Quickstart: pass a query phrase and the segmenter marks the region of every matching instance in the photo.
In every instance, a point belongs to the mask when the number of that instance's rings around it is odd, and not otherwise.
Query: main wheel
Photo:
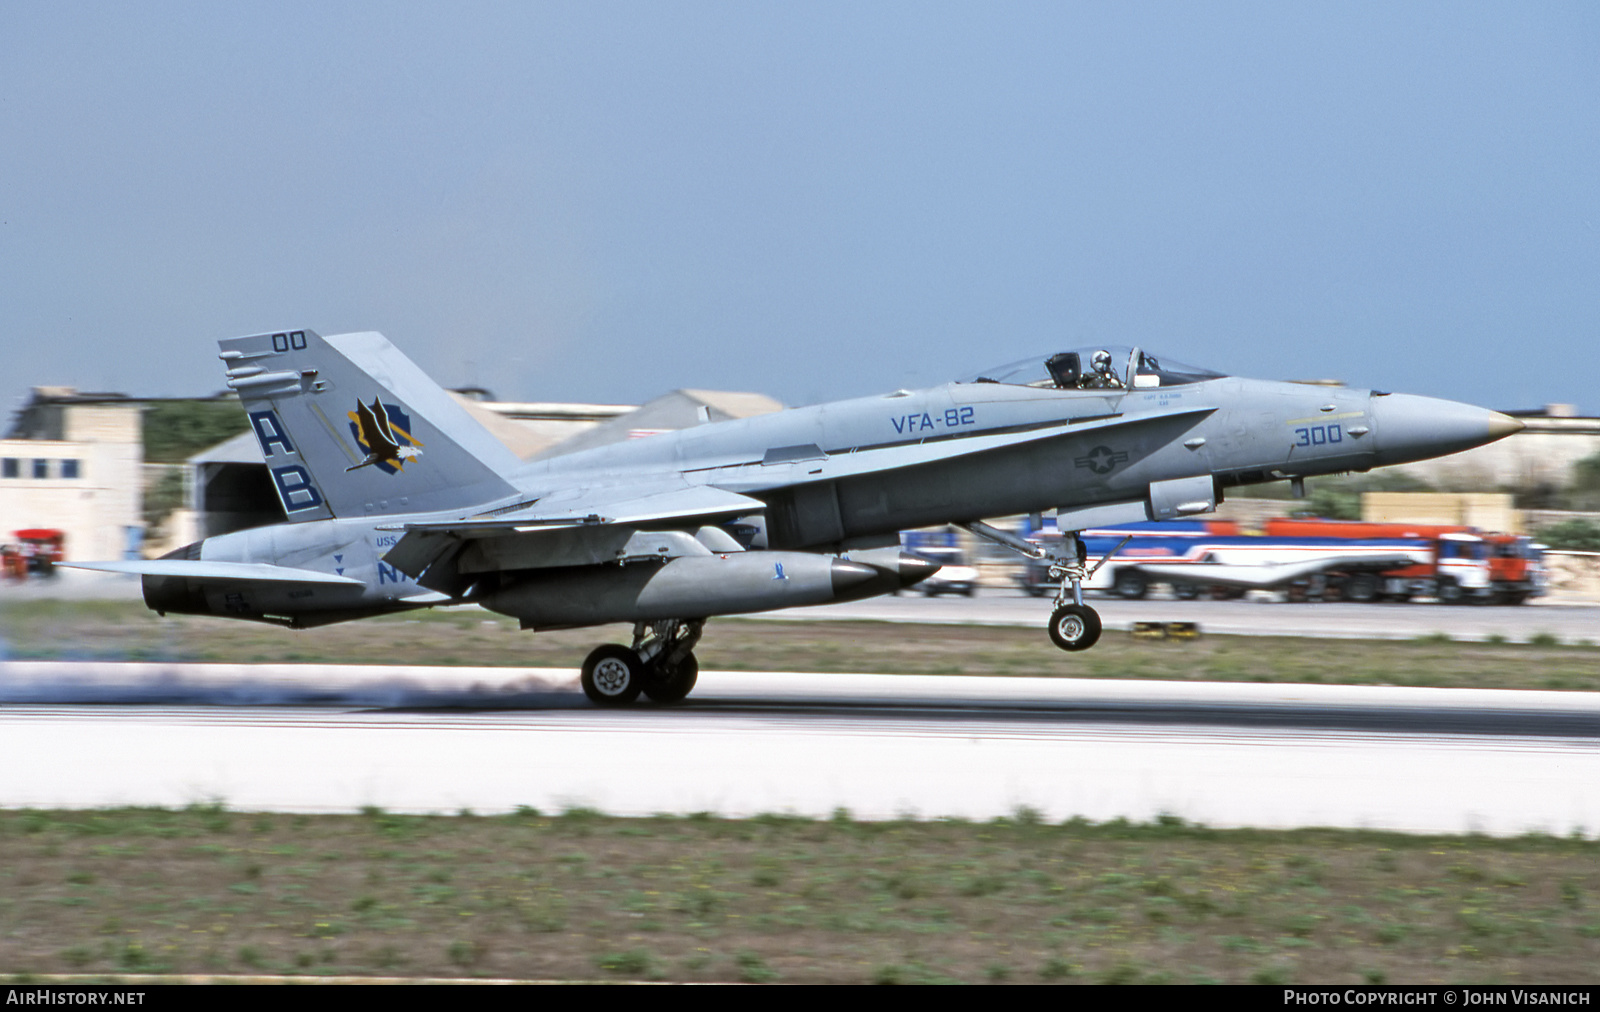
[[[697,682],[698,662],[692,653],[685,655],[670,671],[660,666],[650,666],[643,684],[643,693],[656,703],[665,705],[680,702],[689,695]]]
[[[588,698],[599,706],[622,706],[633,702],[642,691],[644,680],[644,666],[635,651],[620,645],[608,644],[598,647],[589,654],[582,667],[581,685]]]
[[[1464,596],[1463,590],[1453,577],[1439,577],[1436,593],[1437,598],[1441,603],[1450,604],[1458,604],[1462,603]]]
[[[1190,583],[1175,583],[1173,586],[1173,591],[1176,598],[1180,600],[1191,601],[1198,598],[1200,591],[1199,587]]]
[[[1114,580],[1114,590],[1117,595],[1125,599],[1132,600],[1144,599],[1148,592],[1148,582],[1144,574],[1133,568],[1122,568],[1116,572]]]
[[[1049,626],[1050,637],[1058,648],[1067,651],[1080,651],[1093,646],[1099,638],[1102,630],[1102,624],[1097,612],[1091,607],[1069,604],[1058,608],[1052,613]]]

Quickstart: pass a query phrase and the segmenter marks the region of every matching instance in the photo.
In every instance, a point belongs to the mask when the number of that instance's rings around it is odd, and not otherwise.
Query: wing
[[[395,524],[380,529],[406,532],[397,545],[384,556],[384,561],[434,589],[458,588],[460,574],[594,564],[647,555],[699,554],[710,551],[694,536],[677,530],[643,536],[653,528],[685,528],[763,511],[766,505],[757,499],[713,487],[688,484],[678,475],[648,481],[565,492],[522,505],[458,519]]]
[[[851,448],[848,452],[826,452],[812,444],[769,449],[762,458],[708,469],[695,476],[708,483],[696,485],[679,473],[647,475],[623,485],[614,478],[491,512],[436,521],[397,524],[384,529],[406,532],[383,560],[430,588],[453,594],[465,589],[474,573],[596,564],[635,557],[645,548],[659,549],[664,537],[636,541],[639,532],[668,527],[679,529],[768,511],[768,503],[757,496],[771,490],[865,474],[887,474],[899,470],[1105,428],[1131,428],[1210,413],[1214,407],[1199,407],[1183,411],[1129,415],[1051,424],[1024,432],[1009,431],[941,441],[914,440],[882,447]],[[676,543],[683,552],[694,552],[693,537],[686,534]]]

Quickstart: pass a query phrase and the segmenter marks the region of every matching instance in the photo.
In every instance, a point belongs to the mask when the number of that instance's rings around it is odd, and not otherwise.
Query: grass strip
[[[1026,809],[992,822],[810,820],[788,817],[622,819],[580,809],[558,814],[411,816],[376,810],[341,816],[242,813],[205,808],[0,812],[0,973],[35,980],[51,974],[195,974],[782,982],[915,982],[1593,983],[1600,978],[1600,842],[1575,838],[1437,837],[1336,830],[1264,831],[1206,829],[1166,817],[1152,824],[1047,824]]]

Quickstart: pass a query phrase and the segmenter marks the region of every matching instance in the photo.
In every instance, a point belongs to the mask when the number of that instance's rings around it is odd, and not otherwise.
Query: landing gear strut
[[[1049,625],[1050,637],[1057,647],[1066,651],[1086,650],[1097,642],[1103,629],[1098,612],[1083,603],[1082,585],[1112,557],[1131,538],[1125,538],[1092,567],[1088,565],[1087,547],[1077,531],[1070,532],[1072,549],[1070,555],[1062,554],[980,522],[959,525],[973,533],[1035,560],[1050,560],[1049,577],[1059,582]]]
[[[1055,557],[1049,571],[1051,578],[1059,582],[1049,626],[1050,637],[1057,647],[1066,651],[1086,650],[1097,642],[1103,628],[1098,612],[1083,603],[1082,584],[1094,571],[1087,569],[1087,547],[1077,532],[1071,532],[1073,550],[1071,560]],[[1068,602],[1069,587],[1071,598]]]
[[[664,620],[651,623],[635,623],[633,647],[610,644],[600,646],[590,653],[582,668],[581,684],[587,697],[598,706],[624,706],[632,703],[642,693],[658,704],[667,705],[683,701],[695,687],[699,665],[692,651],[701,636],[704,620]]]
[[[698,662],[692,651],[702,634],[704,620],[679,621],[667,620],[648,624],[639,622],[634,628],[634,649],[646,665],[646,675],[643,687],[643,693],[658,704],[678,703],[688,696],[696,684],[698,673]]]

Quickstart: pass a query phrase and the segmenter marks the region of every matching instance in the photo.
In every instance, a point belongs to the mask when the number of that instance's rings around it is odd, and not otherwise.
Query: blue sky
[[[757,390],[796,404],[934,383],[1042,350],[1099,343],[1141,345],[1185,361],[1264,378],[1323,378],[1514,408],[1566,401],[1600,415],[1600,8],[1580,3],[517,3],[0,3],[0,395],[11,408],[36,382],[180,397],[221,388],[216,339],[284,327],[381,331],[446,385],[483,384],[505,399],[637,402],[677,386]]]

